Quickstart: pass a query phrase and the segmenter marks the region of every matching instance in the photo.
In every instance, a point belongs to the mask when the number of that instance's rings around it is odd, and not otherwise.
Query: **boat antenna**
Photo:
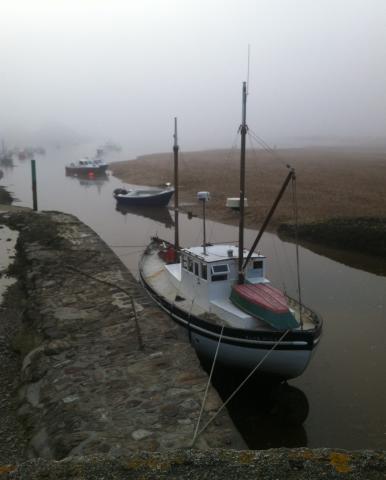
[[[197,196],[198,200],[202,202],[203,208],[203,254],[207,256],[206,245],[206,217],[205,212],[206,202],[209,201],[210,195],[210,193],[206,191],[201,191],[197,193]]]
[[[239,237],[238,260],[238,283],[243,285],[244,281],[243,263],[244,243],[244,213],[245,191],[245,162],[246,140],[246,136],[248,129],[246,122],[246,110],[247,88],[245,80],[242,87],[242,122],[239,130],[241,134],[240,166],[240,186],[239,209]]]
[[[179,148],[178,144],[177,127],[177,116],[174,119],[174,136],[173,134],[174,142],[173,148],[174,158],[174,211],[175,233],[175,237],[174,246],[175,250],[179,250],[179,223],[178,219],[179,207],[178,200],[179,202],[178,195],[178,154]]]
[[[248,44],[248,49],[247,66],[247,96],[249,92],[249,83],[250,65],[250,44]]]

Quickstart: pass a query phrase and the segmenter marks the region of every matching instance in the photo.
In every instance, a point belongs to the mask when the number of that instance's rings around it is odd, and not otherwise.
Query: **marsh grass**
[[[296,169],[297,181],[297,199],[299,219],[301,222],[322,221],[332,218],[347,217],[386,217],[386,151],[371,149],[361,149],[316,148],[312,149],[295,149],[279,150],[273,155],[262,150],[248,151],[246,163],[246,194],[249,206],[246,210],[246,226],[255,227],[263,221],[279,190],[288,172],[287,163]],[[196,200],[197,191],[207,190],[212,194],[207,210],[208,217],[226,223],[237,223],[239,216],[225,207],[226,197],[239,197],[239,151],[212,150],[214,151],[180,152],[179,172],[180,184],[180,202],[193,205],[185,208],[200,215],[200,209]],[[167,182],[173,183],[173,154],[143,155],[134,160],[111,164],[113,175],[128,183],[146,185],[157,185]],[[291,188],[288,188],[271,222],[271,229],[281,223],[293,220],[294,214]]]

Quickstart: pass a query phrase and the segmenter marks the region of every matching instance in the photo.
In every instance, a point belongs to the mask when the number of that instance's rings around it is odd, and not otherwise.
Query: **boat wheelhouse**
[[[164,265],[171,281],[179,290],[181,296],[191,297],[191,292],[195,292],[194,303],[206,310],[225,319],[234,326],[242,322],[241,327],[245,327],[245,320],[246,316],[241,310],[233,308],[232,304],[229,300],[231,295],[232,287],[237,279],[238,255],[238,249],[233,245],[209,245],[204,248],[202,247],[182,248],[180,254],[180,262]],[[269,282],[265,277],[265,257],[259,254],[253,254],[247,269],[247,280],[252,284]]]

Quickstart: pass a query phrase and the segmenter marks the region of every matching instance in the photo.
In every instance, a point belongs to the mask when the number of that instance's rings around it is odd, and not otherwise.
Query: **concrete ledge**
[[[42,460],[35,460],[16,466],[8,465],[0,466],[0,479],[26,480],[43,479],[67,480],[110,479],[118,480],[131,479],[177,479],[246,480],[252,479],[271,480],[285,479],[308,480],[312,479],[379,480],[386,478],[385,452],[350,452],[325,449],[312,450],[304,449],[284,449],[261,451],[235,451],[214,449],[207,451],[182,450],[160,453],[134,453],[118,458],[99,455],[66,459],[59,462]]]

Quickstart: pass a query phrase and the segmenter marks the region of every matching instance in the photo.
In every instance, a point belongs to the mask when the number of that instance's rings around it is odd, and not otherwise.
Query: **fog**
[[[381,0],[47,0],[0,0],[0,137],[10,143],[60,131],[70,135],[72,131],[81,138],[104,140],[112,139],[123,144],[132,155],[170,150],[174,115],[179,119],[180,143],[184,150],[231,147],[241,119],[241,87],[248,74],[248,44],[250,46],[248,113],[248,126],[272,144],[297,144],[310,137],[319,140],[356,142],[360,139],[377,139],[386,137],[386,2]]]

